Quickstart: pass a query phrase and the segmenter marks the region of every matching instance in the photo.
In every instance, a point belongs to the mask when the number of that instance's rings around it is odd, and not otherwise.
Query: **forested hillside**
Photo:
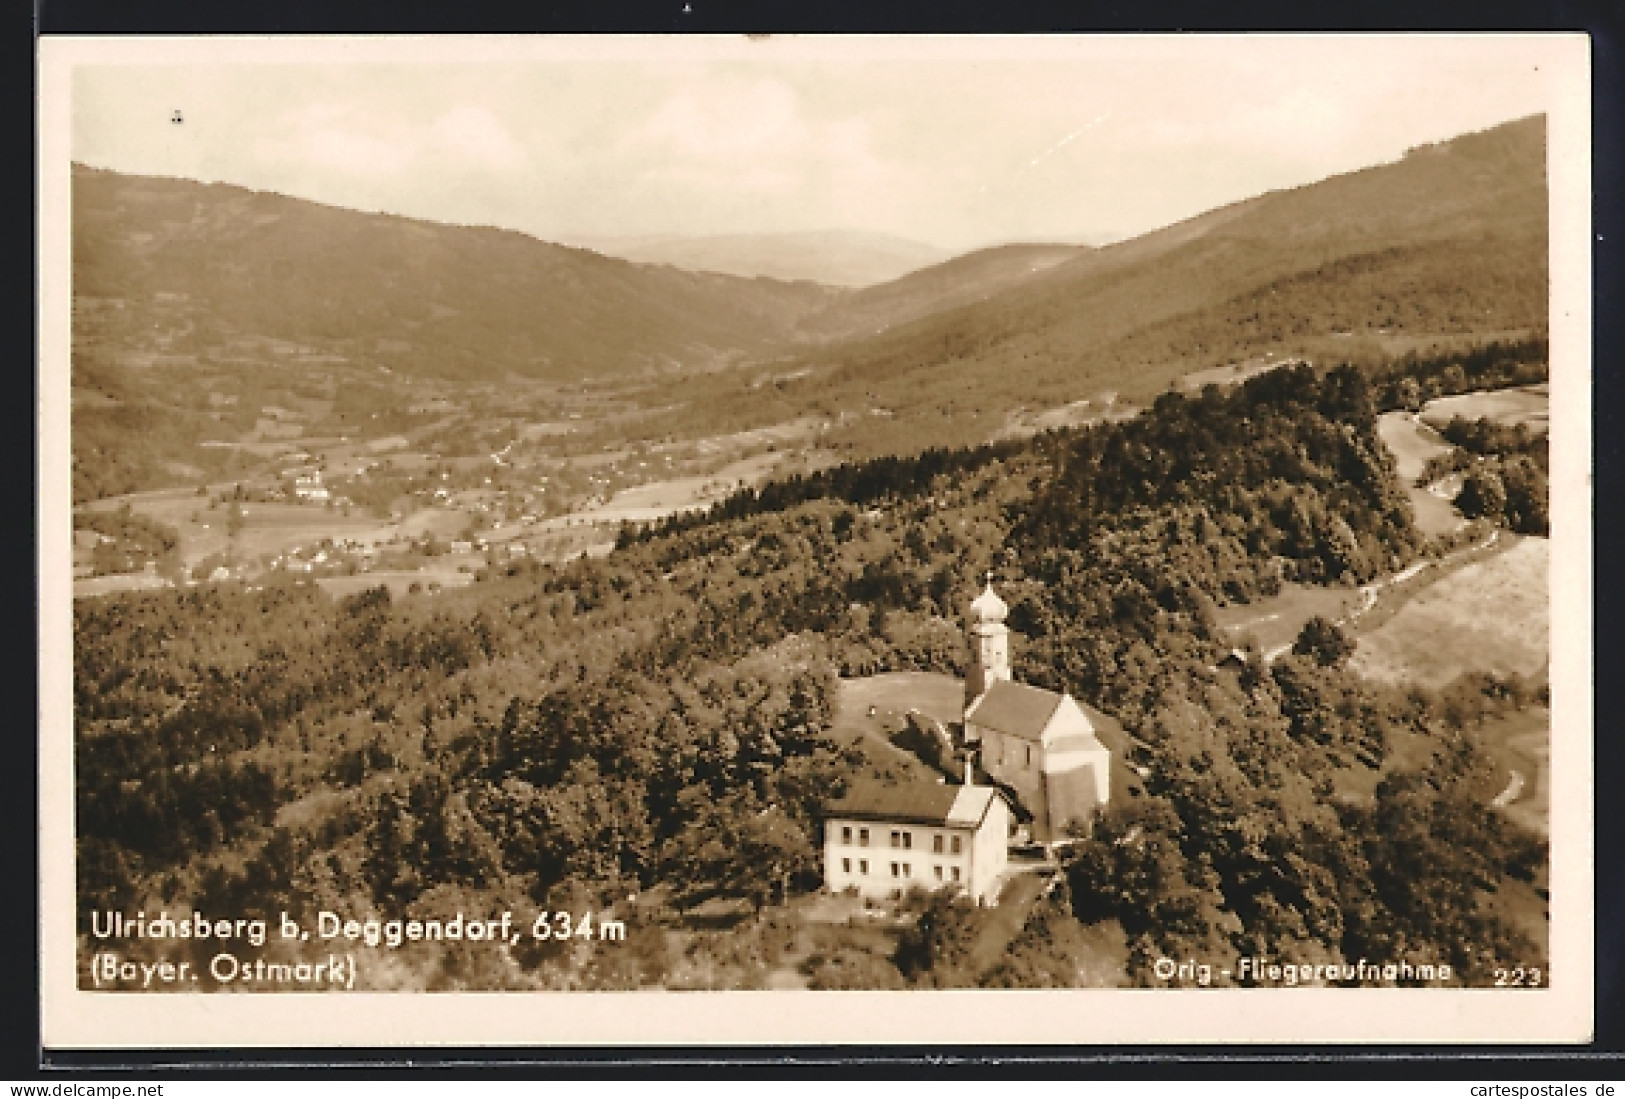
[[[825,410],[887,410],[885,422],[864,421],[854,437],[854,453],[881,453],[901,439],[960,443],[989,438],[1011,408],[1055,405],[1105,392],[1147,401],[1189,371],[1269,353],[1323,362],[1380,361],[1399,351],[1440,348],[1543,331],[1547,307],[1547,207],[1544,118],[1537,116],[1413,151],[1403,159],[1287,191],[1271,192],[1125,242],[1094,249],[979,301],[947,308],[866,338],[801,356],[810,373],[786,394]]]
[[[92,370],[182,360],[201,364],[273,355],[273,347],[406,374],[465,380],[499,379],[507,374],[563,380],[681,366],[711,366],[719,355],[752,351],[782,342],[799,318],[827,301],[833,292],[812,284],[711,275],[638,265],[495,228],[458,226],[348,210],[227,185],[125,175],[76,166],[72,177],[76,365]]]
[[[1334,626],[1307,632],[1293,655],[1224,672],[1215,608],[1269,594],[1286,578],[1338,583],[1402,565],[1424,550],[1373,424],[1413,388],[1543,371],[1525,347],[1487,351],[1469,375],[1438,362],[1401,359],[1375,378],[1354,368],[1278,370],[1227,392],[1162,397],[1138,420],[1012,444],[848,467],[741,495],[712,513],[626,534],[614,555],[557,568],[520,562],[459,592],[394,601],[376,589],[335,603],[307,585],[132,593],[75,605],[75,716],[79,909],[157,907],[310,915],[319,908],[393,916],[595,904],[627,921],[626,948],[592,953],[557,944],[491,949],[416,943],[363,976],[372,987],[687,987],[702,954],[707,987],[759,987],[763,921],[674,945],[683,912],[710,898],[737,898],[757,909],[817,887],[818,814],[855,773],[889,766],[829,737],[835,674],[892,669],[962,670],[961,610],[982,570],[997,568],[1018,631],[1017,677],[1070,691],[1116,716],[1132,739],[1145,793],[1114,809],[1068,863],[1065,888],[1036,908],[996,970],[968,970],[954,944],[982,915],[941,902],[890,958],[811,967],[818,986],[1074,983],[1070,945],[1110,924],[1127,946],[1122,981],[1149,981],[1149,960],[1161,953],[1275,954],[1299,961],[1407,957],[1455,966],[1455,981],[1486,985],[1497,963],[1539,964],[1546,947],[1502,914],[1496,894],[1540,880],[1543,843],[1484,807],[1486,768],[1472,731],[1482,713],[1530,697],[1530,684],[1466,683],[1440,694],[1377,688],[1348,673]],[[1343,774],[1380,772],[1371,797],[1335,796]]]
[[[823,337],[867,336],[894,326],[990,297],[1084,253],[1087,249],[1081,246],[1042,244],[1012,244],[982,249],[918,270],[893,280],[841,296],[798,324],[803,331]]]

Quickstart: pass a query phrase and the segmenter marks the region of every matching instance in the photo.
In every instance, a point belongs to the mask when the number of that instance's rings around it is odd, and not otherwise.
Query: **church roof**
[[[853,780],[844,797],[829,806],[828,815],[833,817],[954,827],[976,828],[985,816],[997,791],[990,786],[969,786],[915,780],[896,784],[888,784],[866,776]]]
[[[1049,743],[1048,750],[1055,753],[1065,753],[1079,751],[1099,751],[1104,749],[1103,743],[1095,736],[1091,734],[1076,734],[1059,737]]]
[[[999,679],[972,706],[966,715],[967,721],[1010,735],[1035,740],[1039,738],[1064,698],[1061,694],[1028,685]]]

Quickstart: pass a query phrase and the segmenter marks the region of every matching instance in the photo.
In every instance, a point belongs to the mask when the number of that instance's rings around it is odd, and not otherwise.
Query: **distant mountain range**
[[[836,300],[800,323],[815,330],[862,331],[865,306],[876,321],[865,335],[807,355],[801,399],[828,407],[884,406],[891,414],[883,434],[895,439],[912,416],[921,426],[916,438],[963,442],[988,428],[988,414],[1014,407],[1065,403],[1105,391],[1143,398],[1156,395],[1185,372],[1267,353],[1356,362],[1435,343],[1458,343],[1541,329],[1547,324],[1548,264],[1544,116],[1535,116],[1411,151],[1402,160],[1239,202],[1131,240],[1078,253],[983,296],[945,287],[935,308],[902,307],[889,316],[879,301],[912,301],[903,286],[930,282],[930,271]],[[986,252],[934,270],[984,270]]]
[[[1399,161],[1252,198],[1110,246],[1020,243],[947,258],[921,244],[868,234],[745,235],[622,244],[640,263],[492,228],[461,227],[348,210],[241,188],[75,167],[73,175],[74,381],[91,403],[153,367],[274,370],[290,362],[393,372],[394,376],[493,381],[512,375],[562,382],[671,374],[691,379],[691,401],[735,404],[743,415],[857,414],[871,437],[853,452],[975,441],[997,432],[1010,411],[1063,405],[1105,392],[1150,398],[1187,372],[1269,354],[1358,361],[1441,342],[1468,342],[1544,328],[1547,320],[1547,206],[1544,118],[1536,116],[1412,151]],[[771,406],[756,407],[761,374],[727,367],[772,364]],[[186,396],[168,374],[143,397],[160,405]],[[744,274],[698,273],[678,263],[733,267]],[[794,279],[764,277],[770,263]]]
[[[784,343],[797,321],[831,302],[838,292],[812,283],[738,278],[636,264],[498,229],[462,227],[348,210],[233,186],[134,176],[76,166],[72,176],[76,365],[90,369],[128,363],[241,360],[269,339],[348,363],[444,377],[497,378],[507,373],[560,380],[668,367],[701,368]]]
[[[838,287],[862,287],[887,282],[949,258],[951,253],[929,245],[885,234],[848,230],[814,232],[582,239],[576,243],[601,253],[640,263],[668,265],[687,270],[747,277],[767,277],[792,281],[805,280]]]
[[[1028,280],[1089,250],[1081,246],[1050,244],[1011,244],[978,250],[914,272],[883,284],[859,289],[835,299],[828,306],[799,323],[800,330],[815,336],[829,338],[872,334],[918,318],[988,298]]]

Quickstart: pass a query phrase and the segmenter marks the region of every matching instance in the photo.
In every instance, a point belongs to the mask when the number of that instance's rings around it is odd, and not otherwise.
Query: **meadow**
[[[1337,622],[1360,603],[1359,592],[1347,588],[1325,587],[1286,582],[1278,595],[1257,600],[1247,604],[1235,604],[1218,609],[1215,616],[1218,625],[1238,647],[1253,641],[1262,653],[1273,653],[1290,646],[1296,639],[1303,626],[1310,618],[1318,616]]]
[[[1474,392],[1439,398],[1429,402],[1420,414],[1423,422],[1438,428],[1457,418],[1470,420],[1489,419],[1503,426],[1527,425],[1535,433],[1545,432],[1549,425],[1549,393],[1546,384],[1516,388]]]
[[[1360,635],[1351,668],[1376,681],[1441,687],[1463,674],[1484,672],[1541,679],[1547,672],[1549,648],[1548,592],[1549,544],[1548,538],[1502,536],[1507,548],[1451,573],[1419,591],[1398,613],[1375,629]]]

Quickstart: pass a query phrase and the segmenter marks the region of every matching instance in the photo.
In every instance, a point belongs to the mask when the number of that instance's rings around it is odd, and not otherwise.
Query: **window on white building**
[[[868,875],[868,865],[867,860],[859,860],[859,873],[862,875]]]
[[[905,830],[902,834],[902,845],[904,849],[911,849],[912,845],[912,833]]]
[[[939,834],[934,834],[932,852],[939,854],[944,851],[943,836]]]
[[[904,877],[911,877],[911,864],[904,863],[902,867]]]
[[[956,855],[962,853],[962,838],[956,835],[951,838],[951,853]]]
[[[939,865],[933,866],[933,875],[935,880],[939,881],[943,880],[943,868]]]
[[[901,847],[901,832],[894,830],[890,834],[890,845],[894,848]]]
[[[859,830],[859,844],[866,847],[869,843],[869,831],[866,827]]]
[[[851,860],[847,858],[842,858],[842,873],[851,873]]]
[[[951,867],[951,876],[953,881],[957,882],[961,880],[961,868],[957,866]]]
[[[852,841],[852,828],[848,826],[842,828],[842,843],[845,844],[850,845]]]

